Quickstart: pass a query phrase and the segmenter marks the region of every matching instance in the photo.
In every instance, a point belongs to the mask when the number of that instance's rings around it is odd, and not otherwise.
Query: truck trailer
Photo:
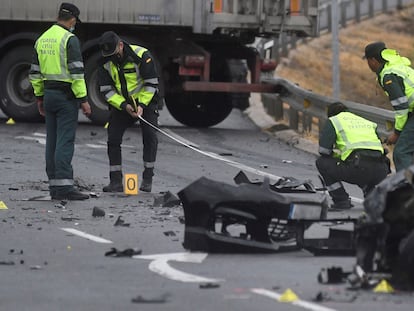
[[[251,46],[257,37],[276,37],[283,33],[295,35],[299,37],[314,36],[318,33],[318,0],[129,0],[78,0],[70,1],[79,7],[81,22],[75,32],[81,42],[89,100],[92,109],[91,122],[98,124],[104,124],[109,116],[108,105],[99,91],[97,80],[97,66],[101,56],[98,46],[99,37],[103,32],[111,30],[117,32],[124,41],[148,47],[155,59],[160,77],[160,97],[172,116],[182,124],[194,127],[208,127],[218,124],[226,118],[234,107],[245,107],[251,92],[272,92],[272,86],[261,83],[260,76],[264,64],[257,50]],[[0,5],[0,84],[0,107],[7,116],[15,120],[28,122],[41,120],[28,76],[34,43],[38,36],[55,22],[61,1],[51,0],[1,0]]]

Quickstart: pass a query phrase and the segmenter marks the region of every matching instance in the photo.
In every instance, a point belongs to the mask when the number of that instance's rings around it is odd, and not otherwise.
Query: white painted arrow
[[[174,280],[183,282],[204,283],[215,283],[225,281],[222,279],[215,279],[202,277],[180,271],[169,266],[168,261],[188,262],[195,263],[200,263],[207,257],[207,253],[182,253],[157,254],[151,255],[136,255],[132,258],[139,259],[147,259],[152,260],[149,265],[149,269],[154,272],[164,277]]]

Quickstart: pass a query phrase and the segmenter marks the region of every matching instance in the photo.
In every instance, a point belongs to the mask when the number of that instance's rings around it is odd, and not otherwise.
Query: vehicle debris
[[[326,220],[328,205],[326,194],[317,191],[310,181],[302,181],[292,178],[283,178],[271,186],[267,178],[262,182],[251,183],[244,173],[240,172],[234,179],[238,185],[234,186],[202,177],[177,193],[183,204],[185,220],[184,248],[194,251],[202,251],[228,253],[247,252],[251,253],[264,252],[274,252],[301,249],[307,244],[303,233],[311,222]]]
[[[134,298],[131,299],[131,302],[136,303],[164,303],[168,302],[171,295],[170,293],[164,293],[158,296],[152,296],[154,297],[149,296],[145,297],[146,296],[139,295]]]
[[[199,286],[200,289],[208,289],[219,288],[220,286],[220,284],[218,283],[200,283]]]
[[[101,208],[95,206],[93,209],[92,214],[93,217],[104,217],[105,215],[105,211]]]
[[[137,248],[128,248],[124,250],[119,250],[116,248],[111,248],[111,250],[105,253],[105,256],[112,257],[131,257],[135,255],[140,255],[142,254],[142,250]]]
[[[173,194],[169,191],[167,192],[161,196],[155,197],[154,200],[153,207],[156,207],[160,206],[165,207],[172,207],[180,205],[181,203],[180,199],[178,198]]]
[[[122,218],[122,216],[118,216],[117,220],[115,221],[114,226],[120,226],[129,227],[130,225],[129,223],[125,223],[125,222]]]
[[[369,288],[379,283],[384,277],[384,273],[391,273],[390,277],[385,278],[395,288],[401,290],[414,290],[414,164],[408,168],[389,176],[377,185],[364,200],[365,216],[360,218],[355,229],[356,243],[356,263],[354,271],[349,280],[353,287]],[[377,273],[381,277],[376,277]]]

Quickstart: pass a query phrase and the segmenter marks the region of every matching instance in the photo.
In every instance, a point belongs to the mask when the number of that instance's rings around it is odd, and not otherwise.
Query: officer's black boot
[[[123,187],[122,178],[122,172],[118,171],[114,172],[110,172],[110,183],[106,186],[103,187],[103,191],[106,192],[122,192],[124,191]]]
[[[145,168],[142,177],[143,175],[143,177],[140,188],[138,189],[141,191],[147,192],[151,192],[152,188],[152,178],[154,174],[153,172],[153,168]]]

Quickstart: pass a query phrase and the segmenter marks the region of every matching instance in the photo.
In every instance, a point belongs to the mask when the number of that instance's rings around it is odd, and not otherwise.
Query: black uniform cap
[[[79,18],[80,11],[78,8],[78,7],[71,3],[64,3],[66,2],[62,3],[59,9],[59,14],[62,13],[71,15],[76,18],[77,22],[81,24],[81,20]]]
[[[335,102],[331,104],[327,107],[327,114],[328,118],[333,117],[331,116],[335,116],[338,114],[342,112],[347,112],[348,110],[348,109],[343,103],[339,102]]]
[[[106,57],[110,56],[114,54],[115,54],[118,43],[122,40],[120,38],[115,32],[111,31],[106,31],[108,32],[103,33],[100,38],[99,43],[102,53],[103,56]]]
[[[386,50],[386,46],[384,42],[375,42],[368,44],[365,48],[365,53],[363,57],[362,56],[363,59],[370,58],[374,58],[378,60],[379,61],[383,61],[382,56],[381,58],[381,53],[385,48]]]

